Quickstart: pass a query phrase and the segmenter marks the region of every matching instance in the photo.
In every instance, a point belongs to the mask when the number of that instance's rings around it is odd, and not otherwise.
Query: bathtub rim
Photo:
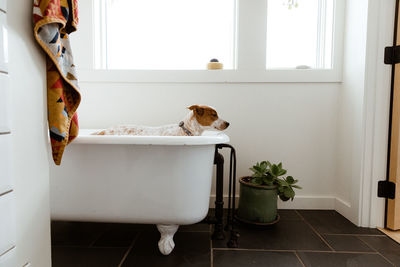
[[[230,140],[229,136],[222,132],[207,131],[201,136],[139,136],[117,135],[90,135],[94,132],[99,130],[97,129],[80,129],[79,136],[71,144],[121,144],[144,145],[211,145],[224,143],[228,143]]]

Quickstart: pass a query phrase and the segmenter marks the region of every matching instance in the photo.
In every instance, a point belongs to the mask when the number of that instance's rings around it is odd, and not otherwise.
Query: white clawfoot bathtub
[[[229,142],[229,137],[222,133],[208,132],[201,136],[101,136],[89,135],[96,130],[81,130],[80,135],[65,151],[61,166],[53,166],[50,171],[50,178],[51,216],[53,220],[88,221],[133,223],[156,224],[161,234],[161,238],[158,244],[161,253],[168,255],[174,248],[173,236],[180,225],[194,224],[204,219],[208,211],[212,179],[215,144]]]

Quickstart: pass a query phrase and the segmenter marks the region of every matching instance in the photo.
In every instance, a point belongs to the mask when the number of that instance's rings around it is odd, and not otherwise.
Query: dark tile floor
[[[281,220],[276,225],[265,228],[257,228],[241,225],[237,227],[240,232],[239,245],[238,249],[231,249],[226,246],[227,240],[219,241],[210,241],[212,227],[206,224],[199,224],[181,227],[174,238],[176,246],[173,252],[168,256],[164,256],[159,253],[157,246],[159,235],[155,226],[150,225],[99,223],[65,222],[52,222],[52,259],[53,267],[115,267],[119,266],[128,267],[135,266],[144,267],[211,266],[218,267],[271,266],[275,267],[286,266],[317,266],[330,267],[349,266],[354,267],[359,266],[366,267],[400,266],[400,245],[390,239],[377,230],[357,227],[335,211],[319,210],[279,210]]]

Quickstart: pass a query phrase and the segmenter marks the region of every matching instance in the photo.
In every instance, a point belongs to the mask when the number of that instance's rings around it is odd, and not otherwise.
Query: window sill
[[[80,82],[95,83],[99,82],[118,83],[324,83],[341,82],[341,74],[338,70],[332,69],[311,69],[301,70],[297,69],[277,70],[252,71],[246,70],[86,70],[80,69],[78,72]]]

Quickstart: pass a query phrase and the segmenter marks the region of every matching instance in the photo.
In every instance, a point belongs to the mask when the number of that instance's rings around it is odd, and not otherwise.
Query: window
[[[335,82],[341,81],[341,66],[344,13],[345,0],[86,0],[80,4],[81,21],[79,31],[72,36],[74,47],[79,47],[74,53],[80,72],[80,79],[84,81],[100,80],[105,81],[159,82]],[[216,58],[224,64],[224,71],[207,71],[206,66],[211,58]]]
[[[109,69],[164,70],[189,70],[204,69],[211,58],[216,58],[223,62],[225,69],[234,69],[234,16],[235,0],[229,0],[105,0],[96,2],[104,8],[101,20],[105,22],[97,32],[103,31],[97,36],[103,36],[103,46],[98,46],[97,49],[106,49],[101,54],[106,59],[96,63],[98,67]],[[102,9],[97,7],[98,12]]]
[[[272,0],[268,0],[267,13],[267,25],[266,64],[267,68],[300,68],[327,69],[332,68],[333,14],[333,0],[289,0],[285,5],[282,1]]]

